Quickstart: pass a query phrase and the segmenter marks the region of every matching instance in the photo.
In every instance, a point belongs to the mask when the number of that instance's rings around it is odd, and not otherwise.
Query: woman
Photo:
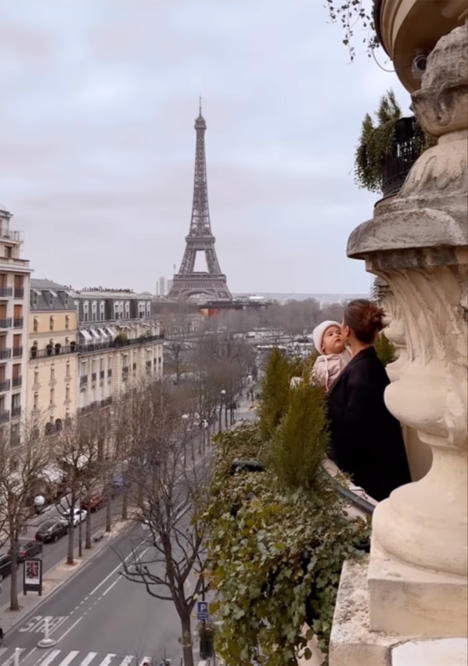
[[[343,338],[351,349],[352,359],[339,376],[329,394],[328,407],[331,437],[330,456],[341,470],[351,475],[353,481],[375,499],[379,501],[387,497],[393,489],[411,481],[404,444],[399,423],[386,408],[383,397],[385,387],[390,383],[383,365],[378,358],[373,345],[377,334],[383,327],[383,311],[368,300],[359,299],[350,302],[345,309],[342,330]]]

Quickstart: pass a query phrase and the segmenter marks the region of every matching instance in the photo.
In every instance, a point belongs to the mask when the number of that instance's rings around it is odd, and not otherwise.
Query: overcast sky
[[[353,180],[353,155],[364,113],[376,110],[381,95],[392,86],[406,113],[410,100],[393,73],[386,73],[362,52],[351,65],[339,27],[330,24],[323,0],[14,0],[0,0],[0,56],[1,88],[0,121],[0,202],[14,214],[13,225],[24,232],[23,256],[30,259],[35,276],[79,287],[100,285],[154,291],[156,279],[179,266],[190,221],[195,143],[194,120],[201,94],[207,126],[206,144],[211,221],[219,260],[232,291],[307,292],[347,293],[367,291],[371,280],[360,261],[346,259],[346,241],[353,228],[370,217],[376,196],[358,189]]]

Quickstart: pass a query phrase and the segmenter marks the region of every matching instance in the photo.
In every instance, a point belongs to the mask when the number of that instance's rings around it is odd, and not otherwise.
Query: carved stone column
[[[468,32],[466,24],[441,38],[429,56],[421,87],[412,96],[416,115],[425,129],[439,138],[437,145],[424,152],[413,167],[399,195],[378,204],[373,219],[357,228],[348,241],[348,256],[365,259],[367,269],[388,282],[394,301],[393,314],[400,318],[392,324],[396,332],[404,330],[405,350],[389,373],[392,379],[384,397],[388,408],[403,424],[415,429],[420,439],[432,448],[433,466],[423,479],[395,490],[388,499],[379,504],[374,513],[371,555],[368,575],[371,629],[424,636],[465,636],[467,621],[466,577],[467,573],[467,406],[468,220],[467,216]]]

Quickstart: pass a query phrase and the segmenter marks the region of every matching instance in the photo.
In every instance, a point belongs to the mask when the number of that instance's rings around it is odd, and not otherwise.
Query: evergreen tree
[[[319,385],[303,380],[297,387],[291,390],[288,409],[273,437],[271,455],[271,464],[278,478],[289,488],[310,488],[313,484],[317,469],[324,457],[328,442],[328,437],[325,407],[325,394]]]
[[[259,411],[259,423],[261,435],[264,440],[270,439],[281,420],[287,409],[288,405],[290,389],[290,380],[292,376],[292,364],[284,353],[276,347],[272,352],[268,360],[265,371],[265,375],[262,388],[262,400]]]

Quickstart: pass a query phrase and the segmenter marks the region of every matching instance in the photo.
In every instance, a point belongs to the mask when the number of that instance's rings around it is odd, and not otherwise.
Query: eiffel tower
[[[199,114],[195,121],[196,143],[193,202],[189,234],[185,237],[186,245],[184,254],[178,273],[174,274],[172,287],[167,298],[184,300],[196,295],[205,294],[212,299],[221,300],[232,300],[231,294],[227,286],[226,277],[221,271],[215,249],[215,238],[212,233],[209,214],[204,135],[207,127],[206,122],[202,115],[200,102]],[[196,252],[205,252],[207,271],[195,271]]]

